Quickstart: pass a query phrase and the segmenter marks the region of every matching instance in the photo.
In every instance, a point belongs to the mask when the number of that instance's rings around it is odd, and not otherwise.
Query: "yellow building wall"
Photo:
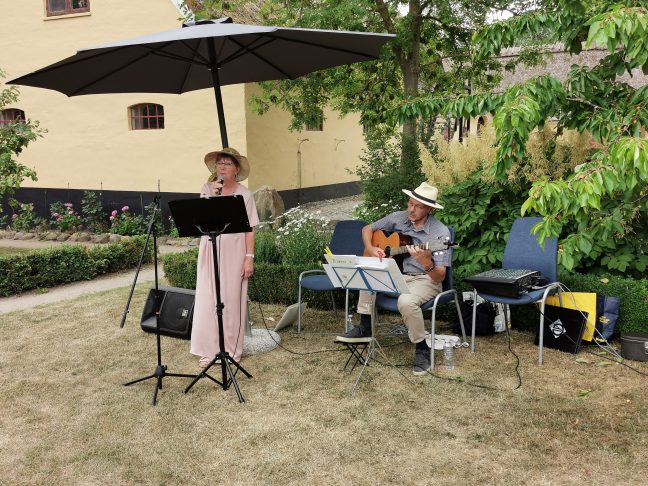
[[[288,131],[291,119],[287,112],[273,107],[264,115],[258,115],[251,111],[249,104],[246,106],[247,150],[251,165],[250,187],[257,188],[265,184],[280,190],[300,189],[299,170],[301,158],[301,188],[334,184],[359,180],[356,176],[347,171],[358,166],[365,145],[358,114],[352,114],[340,119],[338,113],[326,109],[323,131]],[[260,89],[257,85],[249,84],[246,88],[246,97],[248,101],[253,94],[258,94]]]
[[[25,181],[22,187],[35,187],[132,191],[157,191],[158,187],[164,192],[197,192],[209,174],[203,162],[203,154],[221,147],[214,92],[208,89],[177,95],[153,94],[114,94],[68,97],[56,91],[19,85],[20,98],[17,104],[6,107],[22,109],[31,120],[38,120],[47,133],[27,148],[19,157],[20,162],[35,169],[39,178],[37,182]],[[353,114],[342,119],[328,109],[323,131],[289,132],[289,114],[275,108],[261,117],[251,111],[247,102],[258,86],[250,84],[227,86],[222,88],[229,144],[249,156],[253,168],[247,185],[253,190],[265,184],[284,190],[343,183],[358,180],[346,169],[357,167],[364,145],[359,117]],[[179,13],[170,0],[91,0],[91,13],[46,18],[43,0],[22,1],[20,8],[4,9],[0,21],[0,68],[7,72],[7,80],[23,75],[70,56],[79,49],[180,27]],[[164,106],[165,128],[160,130],[129,130],[128,107],[139,103],[155,103]],[[301,148],[301,184],[298,175],[298,147]],[[300,147],[299,139],[308,139]]]
[[[201,90],[180,95],[140,94],[89,95],[69,98],[57,91],[20,86],[20,100],[13,107],[24,110],[28,118],[40,121],[42,127],[48,130],[44,137],[31,144],[20,156],[20,162],[36,169],[39,178],[37,182],[26,181],[23,187],[67,187],[81,189],[99,189],[101,185],[107,190],[157,191],[159,181],[162,192],[197,192],[209,174],[202,160],[205,153],[221,146],[214,95],[213,90]],[[72,55],[80,48],[95,46],[112,41],[180,27],[178,10],[167,0],[92,0],[90,14],[49,18],[45,16],[43,0],[31,0],[14,9],[4,9],[0,22],[0,36],[1,68],[6,71],[9,79],[25,74]],[[244,96],[245,86],[237,85],[222,88],[230,145],[246,146]],[[161,130],[129,130],[128,107],[138,103],[156,103],[165,106],[165,128]]]

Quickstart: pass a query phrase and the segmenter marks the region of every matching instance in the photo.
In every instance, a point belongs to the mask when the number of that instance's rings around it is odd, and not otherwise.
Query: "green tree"
[[[575,269],[586,257],[609,269],[645,276],[648,265],[648,245],[646,234],[648,223],[648,140],[644,137],[648,121],[648,86],[633,87],[621,77],[639,69],[648,74],[648,3],[644,0],[629,0],[622,3],[603,0],[587,1],[555,0],[546,2],[534,11],[487,26],[473,37],[474,59],[489,59],[499,55],[501,51],[537,34],[553,42],[563,44],[566,51],[577,55],[584,48],[598,46],[607,49],[607,55],[592,67],[573,65],[566,80],[562,82],[548,74],[536,77],[523,84],[511,86],[502,94],[486,92],[456,97],[450,101],[431,98],[419,99],[403,105],[399,112],[402,118],[436,115],[475,116],[488,112],[493,112],[498,144],[496,162],[490,173],[501,179],[506,178],[512,167],[519,167],[526,159],[526,143],[532,131],[543,127],[548,120],[556,120],[555,133],[557,137],[566,129],[589,132],[596,142],[590,158],[563,177],[535,181],[521,210],[522,214],[535,212],[543,216],[543,221],[534,228],[540,240],[553,236],[562,236],[559,257],[564,268]]]
[[[404,100],[417,97],[421,91],[447,94],[464,92],[466,81],[479,79],[481,84],[496,81],[495,77],[481,78],[485,66],[493,68],[500,65],[490,60],[471,62],[468,56],[471,34],[482,25],[491,9],[511,6],[524,10],[528,2],[507,2],[499,0],[331,0],[324,2],[316,0],[268,0],[264,2],[244,0],[193,0],[187,3],[199,18],[216,18],[230,13],[237,21],[239,12],[243,12],[243,21],[255,20],[272,25],[340,30],[385,32],[397,34],[397,38],[386,46],[378,60],[345,66],[314,73],[291,81],[261,83],[263,92],[253,100],[257,112],[264,113],[272,105],[278,105],[293,114],[292,129],[302,129],[305,124],[319,122],[324,105],[331,106],[343,115],[357,111],[365,128],[383,131],[387,125],[395,135],[397,127],[391,114]],[[409,149],[416,141],[418,119],[410,117],[402,124],[401,171],[404,175],[411,168],[407,160],[414,152]],[[443,59],[453,58],[451,66],[444,65]]]
[[[18,203],[14,198],[15,192],[26,178],[37,181],[36,171],[17,161],[16,158],[30,142],[34,141],[45,132],[39,128],[39,123],[28,119],[0,125],[0,202],[8,198],[10,207],[17,207]],[[12,86],[0,90],[0,111],[17,103],[19,96],[18,87]],[[0,79],[4,79],[6,74],[0,69]],[[0,210],[5,210],[1,206]]]

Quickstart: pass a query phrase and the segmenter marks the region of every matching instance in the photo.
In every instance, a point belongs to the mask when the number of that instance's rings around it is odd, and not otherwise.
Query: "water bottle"
[[[348,314],[347,316],[346,325],[346,332],[350,331],[354,326],[353,323],[352,314]]]
[[[453,345],[449,341],[445,341],[443,348],[443,360],[444,366],[446,370],[453,370],[455,367],[455,354]]]

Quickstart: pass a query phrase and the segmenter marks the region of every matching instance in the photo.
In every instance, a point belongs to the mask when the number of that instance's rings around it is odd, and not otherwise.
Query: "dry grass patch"
[[[598,366],[600,359],[587,354],[590,364],[575,363],[575,356],[547,349],[544,367],[536,367],[537,351],[529,334],[512,332],[513,349],[521,356],[522,389],[514,390],[517,380],[505,335],[479,339],[477,353],[459,350],[457,371],[419,378],[411,376],[413,346],[399,338],[381,338],[387,354],[412,381],[405,380],[394,368],[375,365],[367,369],[354,396],[350,393],[359,369],[350,374],[341,370],[347,355],[334,351],[312,354],[292,354],[279,348],[271,352],[244,358],[242,363],[255,378],[237,377],[247,404],[240,405],[232,388],[226,392],[203,379],[186,396],[182,393],[189,379],[166,377],[155,408],[151,406],[153,379],[127,388],[122,383],[152,373],[156,365],[155,337],[139,330],[139,316],[149,288],[137,289],[125,329],[118,326],[129,289],[115,290],[0,317],[0,451],[0,483],[55,484],[195,484],[199,483],[270,484],[494,484],[580,484],[595,481],[600,484],[639,484],[648,465],[646,378],[619,365]],[[163,363],[174,373],[197,373],[197,360],[188,353],[188,342],[163,337]],[[297,353],[337,349],[331,335],[297,335],[291,330],[282,333],[283,345]],[[340,331],[342,315],[308,310],[305,323],[307,330]],[[263,306],[264,317],[280,318],[283,307]],[[263,327],[257,305],[251,309],[255,327]],[[647,373],[648,366],[631,363]]]

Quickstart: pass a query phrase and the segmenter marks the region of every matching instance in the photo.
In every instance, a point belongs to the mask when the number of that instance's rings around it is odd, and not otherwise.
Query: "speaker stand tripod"
[[[152,374],[124,383],[124,386],[128,386],[151,379],[156,379],[152,402],[152,406],[156,406],[158,391],[162,389],[163,381],[164,377],[181,377],[192,378],[195,376],[189,374],[167,373],[167,366],[162,364],[161,345],[160,322],[161,301],[160,296],[158,274],[157,247],[157,242],[155,224],[156,217],[160,209],[160,198],[159,195],[154,198],[155,207],[149,223],[145,243],[140,258],[134,279],[120,325],[120,329],[124,327],[125,321],[129,310],[137,279],[147,251],[151,235],[153,236],[153,254],[154,270],[155,292],[155,309],[156,322],[157,366]]]

